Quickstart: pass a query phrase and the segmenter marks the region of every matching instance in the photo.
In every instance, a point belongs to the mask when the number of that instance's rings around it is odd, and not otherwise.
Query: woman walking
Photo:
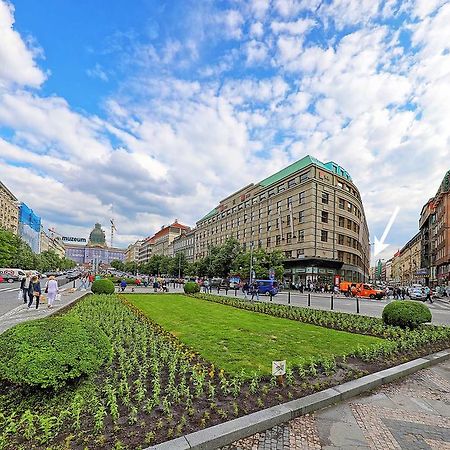
[[[52,308],[57,295],[59,292],[58,285],[57,281],[54,276],[50,276],[48,282],[47,281],[46,291],[48,295],[48,308]]]
[[[30,308],[32,304],[34,299],[36,299],[36,309],[38,309],[40,296],[41,296],[41,287],[38,276],[33,276],[31,280],[30,287],[29,286],[30,299],[28,305],[28,309]]]

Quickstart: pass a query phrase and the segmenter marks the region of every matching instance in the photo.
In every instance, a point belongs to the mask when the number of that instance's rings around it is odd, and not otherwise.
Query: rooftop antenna
[[[114,219],[110,219],[111,227],[111,248],[113,248],[114,236],[114,232],[117,231],[114,223]]]

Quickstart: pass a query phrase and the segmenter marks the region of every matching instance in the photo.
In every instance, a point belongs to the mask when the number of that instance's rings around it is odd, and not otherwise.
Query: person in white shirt
[[[48,301],[48,308],[52,308],[57,295],[59,292],[58,284],[57,281],[54,276],[50,276],[48,281],[47,284],[46,289]]]

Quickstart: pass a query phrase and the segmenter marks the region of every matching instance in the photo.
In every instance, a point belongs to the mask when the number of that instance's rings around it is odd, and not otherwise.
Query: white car
[[[426,299],[426,293],[425,288],[414,287],[409,290],[409,295],[411,299],[412,300],[416,300],[425,301]]]

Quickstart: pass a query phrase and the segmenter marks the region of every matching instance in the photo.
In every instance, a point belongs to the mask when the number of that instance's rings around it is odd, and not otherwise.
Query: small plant
[[[95,280],[92,285],[91,289],[94,294],[113,294],[115,291],[114,283],[109,279],[101,279],[99,280]]]
[[[404,328],[414,329],[426,322],[431,322],[432,316],[428,307],[422,303],[419,303],[415,301],[394,301],[385,306],[383,310],[382,317],[383,320],[386,325],[398,326]]]
[[[184,292],[187,294],[193,294],[198,293],[200,292],[200,288],[198,284],[194,282],[188,282],[184,284]]]

